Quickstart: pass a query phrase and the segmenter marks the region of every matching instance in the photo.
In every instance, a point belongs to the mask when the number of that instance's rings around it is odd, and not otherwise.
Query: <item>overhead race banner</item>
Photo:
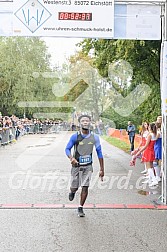
[[[39,1],[36,0],[32,1],[19,0],[0,2],[0,36],[38,36],[67,37],[94,38],[92,37],[101,38],[128,39],[147,40],[161,40],[161,8],[164,6],[152,4],[116,4],[116,0],[114,5],[104,5],[105,1],[102,0],[98,1],[88,1],[89,6],[79,5],[80,1],[71,1],[71,5],[67,5],[68,1],[51,1],[47,0]],[[91,2],[95,4],[97,5],[91,5]],[[103,11],[107,9],[108,13]]]
[[[40,36],[75,37],[86,37],[91,38],[95,37],[102,38],[114,38],[114,0],[103,1],[101,0],[97,1],[89,0],[85,1],[75,0],[59,0],[61,1],[53,0],[14,0],[13,11],[14,16],[13,19],[13,36]]]

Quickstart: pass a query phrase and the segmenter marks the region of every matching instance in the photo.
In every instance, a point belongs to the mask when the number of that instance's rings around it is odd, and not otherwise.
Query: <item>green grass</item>
[[[129,146],[126,142],[124,142],[119,139],[107,136],[103,136],[104,141],[105,140],[112,145],[124,151],[129,153],[130,148],[130,144]]]

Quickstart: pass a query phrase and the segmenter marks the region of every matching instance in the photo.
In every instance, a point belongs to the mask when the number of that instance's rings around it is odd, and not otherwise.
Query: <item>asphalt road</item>
[[[167,224],[167,210],[145,209],[105,209],[106,204],[123,204],[143,205],[147,206],[152,205],[152,200],[157,199],[160,195],[161,185],[152,189],[142,187],[141,180],[142,180],[140,172],[143,168],[138,159],[136,167],[129,167],[130,157],[131,156],[101,140],[105,162],[105,179],[102,184],[98,178],[98,173],[99,167],[96,155],[94,155],[94,172],[87,202],[88,206],[101,204],[101,209],[93,207],[85,209],[86,218],[78,218],[76,211],[76,207],[68,208],[69,204],[68,197],[70,177],[70,166],[69,161],[66,157],[64,151],[65,146],[70,136],[69,132],[61,132],[60,134],[38,135],[31,135],[22,137],[17,143],[0,148],[0,224],[1,228],[0,243],[0,251],[5,252],[13,251],[16,252],[29,251],[34,252],[57,251],[70,252],[74,251],[79,252],[96,251],[113,252],[132,251],[158,251],[162,252],[167,250],[166,232]],[[27,204],[40,204],[44,206],[65,204],[68,207],[54,209],[24,208]],[[79,202],[79,191],[72,204],[77,206]]]

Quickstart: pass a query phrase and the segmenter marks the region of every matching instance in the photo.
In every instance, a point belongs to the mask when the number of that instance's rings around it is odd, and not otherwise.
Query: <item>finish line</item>
[[[167,210],[167,205],[141,204],[85,204],[84,207],[84,209],[145,209],[162,210]],[[79,206],[78,205],[74,204],[0,204],[0,209],[75,209]]]

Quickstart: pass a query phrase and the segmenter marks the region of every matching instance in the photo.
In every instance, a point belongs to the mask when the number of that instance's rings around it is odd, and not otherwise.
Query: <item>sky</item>
[[[45,40],[45,41],[48,48],[48,51],[51,55],[51,64],[59,66],[61,66],[63,62],[64,63],[66,59],[75,54],[75,52],[79,50],[79,49],[80,48],[75,45],[83,40],[84,39],[78,38],[68,38],[50,37],[46,37],[41,39]]]

